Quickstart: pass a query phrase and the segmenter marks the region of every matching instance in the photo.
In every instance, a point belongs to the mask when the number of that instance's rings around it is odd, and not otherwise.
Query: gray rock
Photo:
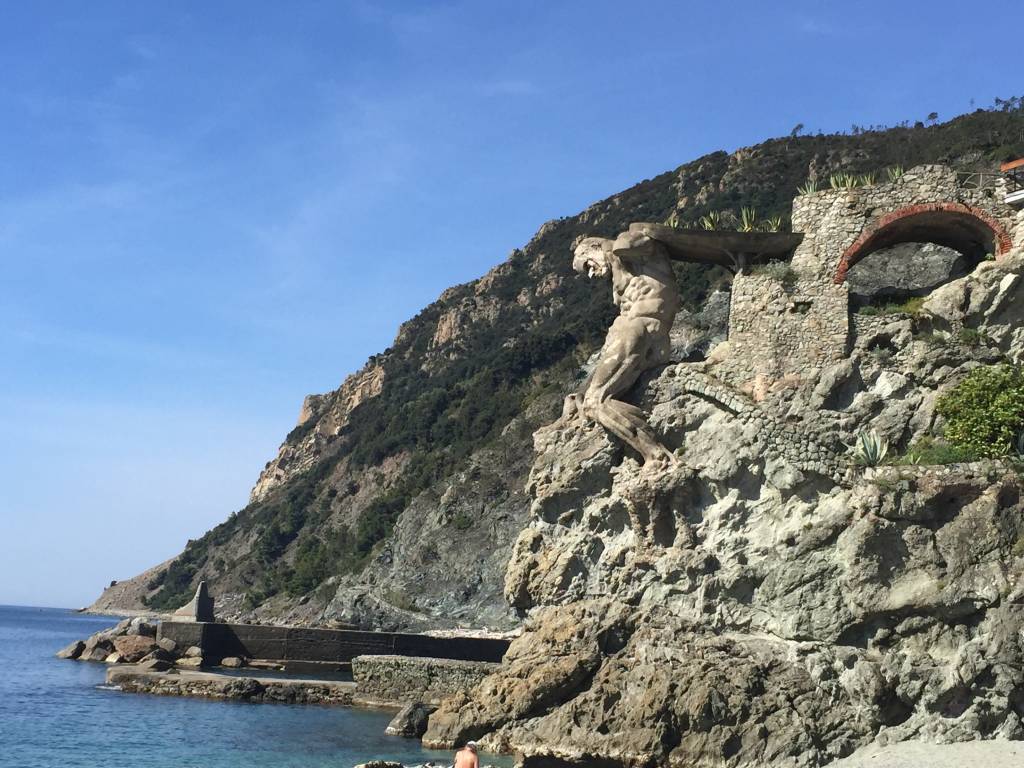
[[[77,660],[85,649],[85,641],[77,640],[59,651],[56,655],[59,658]]]
[[[165,672],[171,670],[174,666],[172,662],[166,659],[158,658],[148,658],[139,663],[138,668],[141,670],[156,672]]]
[[[244,666],[245,662],[242,658],[236,657],[226,657],[221,659],[220,666],[231,668],[239,668]]]
[[[429,717],[437,708],[422,702],[411,702],[403,707],[395,716],[385,730],[386,735],[399,736],[409,738],[421,738],[426,731]]]
[[[965,275],[971,266],[963,255],[953,249],[931,243],[905,243],[877,251],[865,257],[850,269],[847,279],[851,294],[859,300],[878,299],[901,299],[911,296],[926,295],[939,286]]]
[[[157,640],[158,646],[169,653],[176,653],[178,649],[177,644],[172,638],[162,637]]]

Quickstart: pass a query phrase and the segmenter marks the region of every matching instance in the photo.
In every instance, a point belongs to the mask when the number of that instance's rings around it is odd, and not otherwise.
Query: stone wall
[[[509,644],[506,640],[487,638],[457,637],[434,637],[428,635],[237,624],[165,622],[159,626],[159,636],[171,638],[182,648],[197,646],[202,649],[204,658],[215,661],[225,657],[237,657],[280,660],[328,662],[348,662],[357,656],[369,654],[391,654],[405,656],[425,656],[476,661],[500,661]]]
[[[844,253],[867,231],[886,215],[905,208],[920,207],[922,212],[932,203],[955,204],[978,211],[1008,232],[1012,232],[1016,222],[1013,209],[1006,205],[999,190],[993,188],[983,189],[964,186],[953,169],[940,165],[923,165],[911,169],[895,181],[846,190],[828,189],[795,198],[792,211],[793,231],[805,233],[805,238],[794,255],[793,265],[803,276],[829,282],[836,277]]]
[[[785,376],[808,377],[845,356],[848,337],[848,294],[846,286],[801,279],[788,284],[769,274],[758,274],[755,269],[754,274],[738,274],[733,283],[729,331],[729,358],[722,367],[722,375],[759,399],[766,388]]]
[[[382,702],[401,703],[416,701],[435,703],[453,694],[471,689],[501,665],[493,663],[430,658],[387,655],[383,656],[361,656],[353,659],[353,675],[358,695],[366,699],[376,699]]]

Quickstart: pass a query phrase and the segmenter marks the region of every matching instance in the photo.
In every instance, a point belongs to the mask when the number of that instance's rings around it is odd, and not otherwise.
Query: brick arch
[[[1010,251],[1012,241],[1002,224],[990,214],[979,208],[956,202],[936,202],[908,206],[881,216],[871,223],[845,251],[840,259],[834,280],[838,284],[845,282],[849,269],[861,259],[873,252],[903,242],[933,242],[953,248],[963,253],[986,248],[998,258]]]

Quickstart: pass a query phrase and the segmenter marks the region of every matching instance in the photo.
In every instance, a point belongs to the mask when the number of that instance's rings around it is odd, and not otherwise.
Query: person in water
[[[474,741],[468,741],[463,749],[459,750],[456,754],[453,768],[479,768],[479,763],[477,753],[477,743]]]

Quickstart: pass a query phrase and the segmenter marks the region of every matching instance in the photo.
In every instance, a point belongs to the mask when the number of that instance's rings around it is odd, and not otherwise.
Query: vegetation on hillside
[[[788,220],[792,198],[810,180],[821,189],[833,178],[866,180],[887,168],[904,169],[925,162],[941,162],[968,169],[990,169],[1003,160],[1024,154],[1024,109],[1017,98],[942,124],[857,129],[851,134],[789,136],[734,153],[716,152],[640,183],[571,217],[552,222],[524,249],[515,251],[487,291],[502,302],[498,319],[463,329],[458,349],[447,355],[428,348],[439,316],[473,294],[473,284],[458,287],[409,321],[395,346],[375,358],[384,371],[383,390],[354,409],[345,430],[324,451],[318,464],[193,542],[150,586],[157,590],[149,605],[165,609],[187,602],[200,572],[230,573],[245,586],[254,604],[278,592],[305,594],[331,576],[358,570],[392,530],[396,520],[413,498],[457,469],[471,453],[490,442],[537,393],[553,388],[564,392],[585,358],[598,346],[614,313],[606,288],[570,274],[569,249],[578,235],[613,236],[635,221],[721,221],[722,211],[755,226],[753,210],[778,229]],[[403,462],[400,478],[354,516],[343,514],[360,471],[399,456]],[[725,276],[721,269],[681,263],[677,271],[686,305],[696,307]],[[516,297],[531,296],[541,276],[563,278],[553,293],[521,304]],[[228,541],[244,541],[235,560],[227,563],[219,553]],[[315,426],[315,418],[293,431],[287,440],[302,441]]]

